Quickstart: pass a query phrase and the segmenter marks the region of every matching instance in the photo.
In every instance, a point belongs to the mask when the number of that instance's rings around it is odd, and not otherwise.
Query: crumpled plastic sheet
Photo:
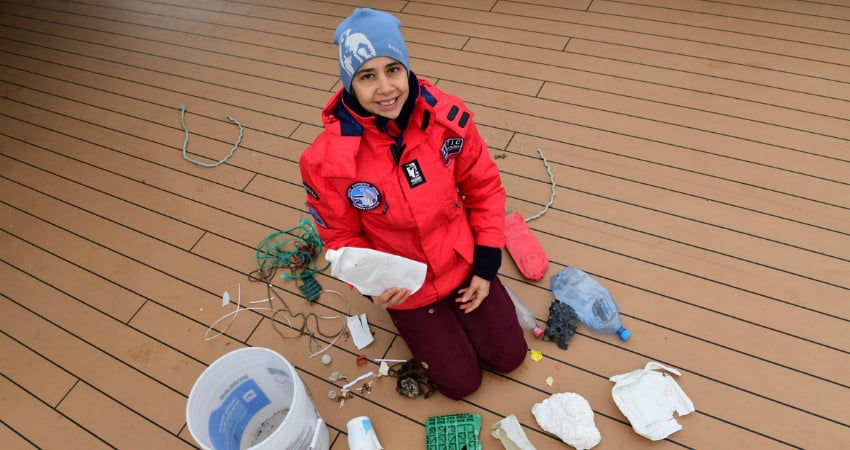
[[[629,421],[635,432],[653,441],[665,439],[671,434],[683,428],[673,416],[674,412],[681,416],[689,414],[695,410],[693,403],[673,378],[668,374],[655,369],[661,369],[681,377],[680,371],[651,360],[644,368],[613,376],[609,380],[615,382],[612,392],[613,400]]]

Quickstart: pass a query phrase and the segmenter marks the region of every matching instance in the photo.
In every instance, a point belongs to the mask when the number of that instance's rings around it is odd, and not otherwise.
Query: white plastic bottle
[[[511,289],[506,284],[502,283],[514,305],[516,310],[520,325],[525,329],[532,331],[532,332],[536,338],[540,338],[544,332],[544,330],[538,326],[535,318],[533,314]]]
[[[607,289],[581,270],[573,267],[566,267],[560,272],[552,276],[550,280],[551,289],[555,299],[567,304],[574,309],[580,322],[589,327],[593,331],[618,335],[624,341],[629,339],[631,332],[622,326],[617,305]]]
[[[331,264],[331,276],[339,279],[354,286],[362,295],[380,295],[389,287],[408,288],[413,294],[422,286],[426,274],[427,266],[423,263],[399,256],[372,249],[349,247],[342,247],[337,250],[329,249],[325,252],[325,257]]]

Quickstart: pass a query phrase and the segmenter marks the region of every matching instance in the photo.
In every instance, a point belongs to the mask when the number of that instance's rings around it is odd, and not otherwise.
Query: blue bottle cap
[[[629,339],[631,335],[631,332],[627,329],[620,327],[620,329],[618,329],[617,333],[622,340],[625,341]]]

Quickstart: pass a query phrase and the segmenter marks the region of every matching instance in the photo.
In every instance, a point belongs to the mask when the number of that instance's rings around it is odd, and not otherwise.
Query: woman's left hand
[[[489,295],[490,285],[490,281],[484,279],[478,276],[473,276],[468,287],[459,290],[461,297],[456,300],[456,302],[461,303],[460,308],[462,310],[467,314],[475,310],[484,300]]]
[[[396,306],[401,304],[409,298],[411,294],[410,290],[406,288],[400,288],[392,287],[387,289],[379,296],[373,298],[374,303],[382,308],[386,309],[392,306]]]

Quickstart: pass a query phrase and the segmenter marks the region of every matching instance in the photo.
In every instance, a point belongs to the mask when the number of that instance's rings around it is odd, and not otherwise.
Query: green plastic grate
[[[456,414],[429,417],[426,422],[426,450],[481,450],[482,446],[478,439],[481,426],[481,416],[476,413],[462,413]]]

